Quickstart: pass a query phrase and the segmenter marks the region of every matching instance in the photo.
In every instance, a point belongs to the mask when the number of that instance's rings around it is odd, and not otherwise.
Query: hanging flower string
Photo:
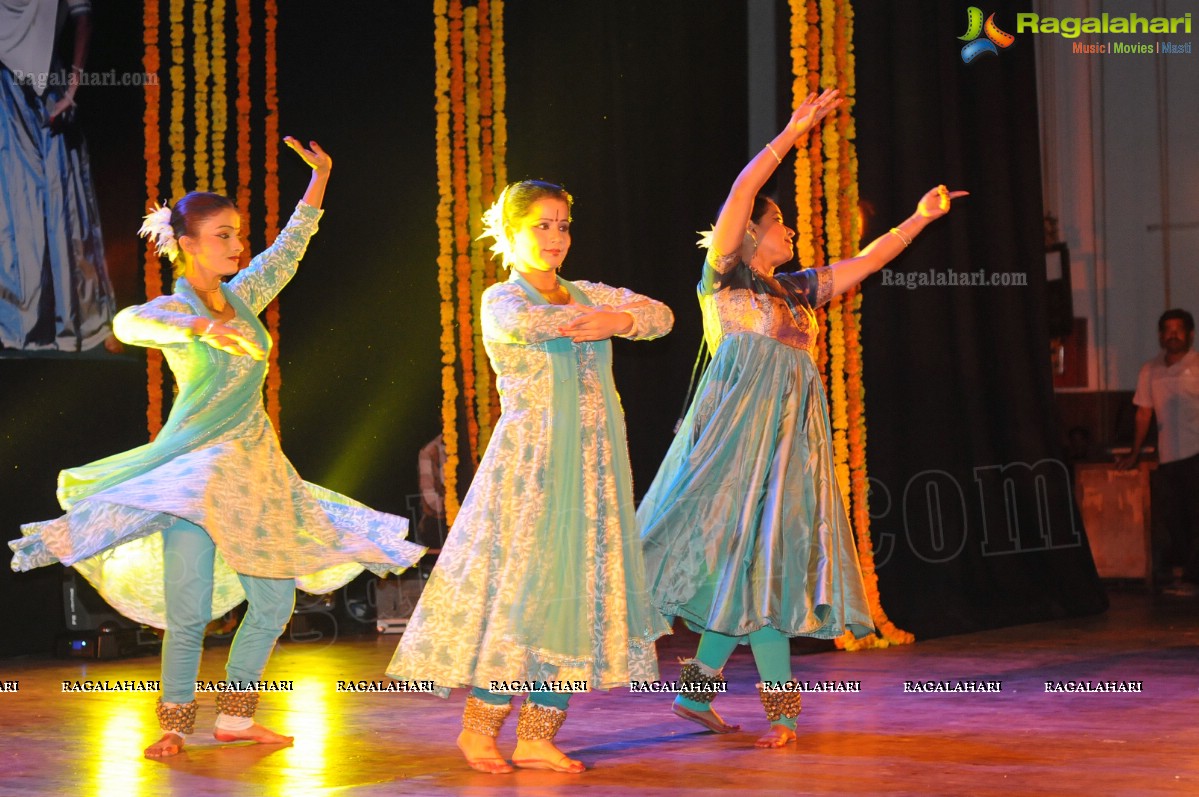
[[[192,37],[192,70],[194,90],[191,104],[194,116],[193,165],[195,190],[210,190],[209,159],[209,122],[210,118],[209,97],[209,82],[211,71],[211,57],[209,53],[207,19],[208,3],[197,0],[192,3],[191,33]]]
[[[265,216],[263,221],[264,241],[269,244],[274,241],[280,231],[280,208],[278,162],[280,139],[278,116],[277,37],[278,0],[264,0],[264,39],[265,79],[264,90],[265,112],[264,116],[265,166],[264,194]],[[282,438],[281,413],[281,367],[279,357],[281,337],[280,322],[280,301],[278,297],[267,306],[266,325],[274,343],[268,356],[269,367],[266,383],[266,409],[277,433]]]
[[[479,80],[478,86],[480,139],[479,144],[479,171],[481,203],[485,205],[494,201],[496,194],[493,123],[492,47],[491,10],[489,0],[480,0],[477,7],[478,33],[478,51],[477,56]],[[476,384],[480,393],[487,393],[477,401],[479,421],[479,448],[480,456],[489,443],[498,411],[498,392],[482,346],[481,335],[476,338]],[[495,283],[497,278],[496,263],[483,249],[477,249],[479,261],[477,268],[481,269],[481,285],[483,289]],[[472,227],[472,241],[478,239]]]
[[[491,156],[492,188],[484,193],[484,204],[492,202],[508,182],[506,163],[507,135],[505,110],[506,96],[506,73],[504,55],[503,17],[504,7],[503,0],[483,0],[488,3],[489,21],[491,99],[491,111],[489,115],[492,133]],[[489,399],[492,419],[498,419],[500,412],[500,401],[493,374],[489,373]],[[493,260],[487,259],[488,275],[486,280],[489,285],[498,279]]]
[[[442,386],[442,425],[446,456],[444,467],[445,503],[447,522],[452,523],[459,508],[457,488],[459,453],[457,414],[458,387],[455,375],[456,349],[454,329],[454,245],[452,169],[450,134],[450,74],[448,0],[434,0],[435,109],[436,123],[435,135],[438,194],[437,219],[439,244],[438,267],[438,283],[440,299]]]
[[[236,208],[244,220],[251,220],[252,185],[264,185],[262,238],[270,243],[279,231],[278,151],[277,0],[264,0],[261,48],[264,71],[263,135],[267,143],[264,174],[256,174],[252,166],[252,117],[251,73],[254,66],[255,45],[251,0],[235,0],[236,53],[230,53],[226,37],[230,0],[195,0],[190,4],[191,16],[187,18],[184,0],[148,0],[143,5],[144,68],[147,74],[169,74],[169,95],[164,99],[158,82],[147,82],[144,88],[146,106],[143,116],[147,206],[155,204],[166,196],[178,201],[186,192],[190,181],[196,189],[227,193],[227,143],[229,132],[229,89],[235,90],[236,132]],[[164,391],[165,371],[159,351],[147,351],[147,426],[152,440],[161,428],[165,410]],[[265,322],[276,344],[271,349],[271,366],[266,385],[266,406],[275,427],[280,430],[279,310],[276,302],[267,309]],[[163,263],[148,243],[145,264],[145,290],[147,300],[164,294]],[[169,40],[169,64],[164,65],[160,43],[164,6]],[[235,56],[236,84],[229,86],[229,56]],[[165,139],[169,153],[162,149],[164,105],[168,107]],[[243,254],[243,266],[249,261],[249,247]],[[190,61],[185,45],[191,36]]]
[[[252,109],[250,90],[251,42],[251,13],[250,0],[236,0],[237,54],[237,94],[235,104],[238,120],[236,141],[237,181],[236,205],[239,213],[244,220],[249,218],[252,178],[250,159],[251,155],[251,132],[249,122]],[[248,246],[243,253],[242,267],[246,265],[250,255]]]
[[[801,267],[811,267],[815,262],[814,242],[812,225],[811,166],[805,147],[801,141],[795,157],[796,226],[796,250]],[[791,22],[790,41],[793,78],[792,94],[796,103],[808,95],[807,32],[808,32],[806,0],[790,0]]]
[[[464,11],[461,0],[449,0],[451,73],[450,78],[452,122],[453,208],[455,240],[455,272],[457,340],[460,353],[463,412],[466,425],[468,453],[473,465],[477,464],[478,427],[475,406],[477,395],[475,384],[473,318],[471,287],[471,259],[470,210],[468,197],[466,101],[466,85]]]
[[[796,160],[797,250],[802,267],[818,267],[853,255],[861,240],[861,222],[858,212],[858,164],[854,142],[856,131],[852,112],[856,94],[853,43],[853,11],[850,0],[790,0],[792,92],[796,105],[811,92],[837,87],[846,101],[837,114],[800,145]],[[861,314],[862,294],[856,287],[817,311],[818,326],[826,333],[819,338],[816,354],[817,368],[828,390],[837,479],[855,534],[858,554],[872,616],[878,634],[855,641],[850,634],[837,640],[838,647],[853,649],[911,643],[915,637],[895,627],[883,612],[873,557],[868,496],[865,395],[862,373]]]
[[[159,200],[161,174],[161,92],[159,81],[144,81],[145,108],[143,113],[146,203],[148,207]],[[147,426],[150,439],[154,439],[162,427],[163,394],[163,359],[159,349],[147,349]],[[158,75],[161,69],[159,42],[160,14],[157,0],[144,3],[143,11],[143,70],[145,74]],[[147,300],[162,295],[162,266],[153,243],[147,240],[144,256],[144,287]]]
[[[436,150],[439,197],[437,219],[439,237],[438,286],[441,304],[442,423],[446,454],[445,472],[447,520],[452,523],[459,509],[458,482],[460,464],[467,459],[475,467],[488,443],[500,407],[482,339],[479,311],[482,292],[497,280],[496,264],[484,244],[477,241],[482,230],[483,209],[493,204],[496,194],[506,183],[506,127],[503,111],[505,93],[502,30],[502,3],[498,0],[484,0],[467,6],[460,0],[434,0]]]
[[[170,0],[169,13],[171,50],[172,54],[170,71],[171,105],[169,136],[170,157],[171,161],[170,193],[172,197],[181,197],[185,192],[186,146],[184,126],[186,83],[184,53],[184,35],[183,0]]]
[[[812,258],[811,267],[821,267],[826,265],[825,254],[823,202],[823,161],[820,135],[815,133],[807,136],[804,150],[801,154],[807,161],[806,165],[810,180],[807,191],[812,233],[811,252]],[[796,104],[811,92],[819,93],[821,72],[820,20],[818,0],[806,0],[806,67],[807,89],[795,99]],[[829,385],[829,355],[826,335],[817,339],[816,367],[825,385]],[[828,306],[817,309],[817,319],[820,328],[826,329],[828,322]]]
[[[226,33],[226,0],[211,0],[211,75],[212,79],[211,120],[211,148],[212,190],[217,193],[225,194],[227,190],[225,173],[226,167],[226,139],[228,128],[227,68],[226,63],[227,54]]]
[[[482,196],[482,127],[480,121],[481,110],[479,78],[479,18],[477,6],[467,6],[464,10],[465,92],[467,177],[467,212],[469,236],[470,282],[473,361],[463,363],[464,367],[472,370],[472,385],[475,389],[472,448],[472,465],[476,467],[486,445],[489,432],[490,403],[487,396],[489,366],[482,340],[482,326],[478,323],[484,280],[485,245],[476,240],[481,232]]]
[[[915,635],[896,627],[883,610],[870,533],[869,482],[867,467],[867,432],[861,344],[861,308],[863,297],[860,289],[854,289],[852,311],[847,315],[846,336],[847,358],[847,396],[850,408],[849,431],[852,518],[857,537],[858,554],[872,616],[877,634],[858,640],[847,634],[837,644],[849,650],[912,643]],[[845,208],[843,223],[849,241],[856,245],[862,234],[859,208],[858,162],[854,142],[856,138],[855,123],[851,112],[847,112],[844,120],[843,145]],[[843,63],[840,72],[844,74],[847,111],[851,110],[856,99],[856,75],[853,45],[853,10],[849,0],[842,0],[835,49]]]
[[[482,232],[483,208],[494,204],[495,194],[508,180],[504,162],[507,140],[504,112],[504,7],[500,0],[482,0],[467,6],[460,0],[433,0],[434,102],[436,121],[436,166],[438,170],[438,287],[441,303],[441,425],[446,447],[446,519],[452,523],[458,512],[458,475],[464,457],[475,467],[486,447],[500,409],[478,319],[482,294],[496,280],[496,265],[485,244],[476,241]]]

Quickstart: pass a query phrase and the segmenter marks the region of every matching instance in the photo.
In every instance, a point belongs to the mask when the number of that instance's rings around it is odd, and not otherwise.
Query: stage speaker
[[[103,600],[91,585],[74,570],[67,568],[63,580],[63,603],[67,633],[59,635],[56,645],[57,656],[65,658],[109,659],[155,653],[162,643],[154,631],[120,615]]]
[[[62,635],[58,639],[56,648],[58,656],[64,658],[110,659],[153,654],[160,648],[161,641],[150,628],[117,628],[110,623],[105,623],[98,630],[74,632]]]
[[[91,585],[86,582],[75,570],[68,568],[63,579],[63,593],[66,628],[71,631],[98,631],[103,624],[115,629],[136,629],[138,625],[120,615],[103,600]]]

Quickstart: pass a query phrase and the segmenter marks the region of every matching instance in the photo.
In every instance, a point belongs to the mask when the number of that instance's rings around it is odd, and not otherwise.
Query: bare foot
[[[773,724],[768,732],[755,742],[755,746],[759,748],[780,748],[797,739],[795,731],[785,725],[779,724]]]
[[[583,773],[587,767],[580,761],[570,758],[558,748],[549,740],[527,740],[519,739],[513,755],[513,763],[518,767],[528,769],[537,769],[574,774]]]
[[[215,729],[213,735],[219,741],[225,742],[250,741],[262,744],[290,744],[294,741],[294,737],[281,735],[255,722],[251,727],[241,730],[235,730]]]
[[[182,736],[176,733],[170,732],[165,732],[161,738],[155,743],[145,749],[144,756],[148,758],[161,758],[173,756],[182,752],[184,745],[184,740]]]
[[[695,711],[676,702],[672,706],[673,712],[680,717],[697,723],[714,732],[723,734],[736,732],[741,729],[739,725],[728,725],[712,708],[702,711]]]
[[[504,774],[513,772],[513,768],[504,758],[500,752],[493,737],[463,729],[457,739],[457,745],[463,754],[469,766],[476,771],[492,774]]]

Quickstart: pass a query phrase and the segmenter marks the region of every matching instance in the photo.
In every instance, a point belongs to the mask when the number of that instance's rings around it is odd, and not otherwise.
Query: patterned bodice
[[[828,302],[832,295],[832,273],[828,267],[776,274],[772,279],[761,276],[742,261],[738,253],[724,256],[709,252],[697,290],[703,315],[704,333],[710,352],[715,353],[723,339],[729,336],[746,333],[769,337],[791,347],[812,352],[815,347],[818,331],[814,309]]]

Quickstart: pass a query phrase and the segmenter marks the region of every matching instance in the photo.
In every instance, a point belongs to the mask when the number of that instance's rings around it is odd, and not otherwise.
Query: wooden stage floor
[[[297,740],[291,748],[221,745],[208,734],[214,714],[210,695],[202,699],[198,729],[184,755],[158,762],[143,759],[140,750],[157,736],[150,693],[63,694],[61,681],[157,679],[157,659],[0,661],[0,681],[19,681],[19,691],[0,692],[0,795],[116,795],[120,797],[238,795],[301,797],[305,795],[494,795],[607,794],[1092,795],[1199,794],[1199,600],[1159,600],[1130,592],[1113,594],[1113,608],[1104,615],[992,631],[861,653],[825,652],[794,657],[798,680],[861,681],[861,693],[806,694],[797,744],[781,750],[756,750],[753,741],[766,724],[755,692],[753,663],[743,648],[728,666],[730,692],[718,702],[726,718],[748,730],[727,736],[711,735],[669,714],[669,697],[619,692],[575,697],[559,744],[591,768],[581,776],[525,771],[497,776],[474,773],[464,765],[454,745],[464,694],[457,692],[447,701],[424,695],[338,693],[337,680],[380,679],[398,636],[358,637],[333,643],[281,643],[266,677],[295,680],[294,692],[264,695],[260,720]],[[905,693],[904,681],[1001,681],[1000,693]],[[1046,681],[1143,682],[1141,693],[1046,693]],[[678,674],[677,656],[689,654],[695,637],[681,634],[660,645],[664,679]],[[201,677],[220,679],[226,648],[206,652]],[[516,728],[512,717],[501,735],[501,748],[510,753]]]

